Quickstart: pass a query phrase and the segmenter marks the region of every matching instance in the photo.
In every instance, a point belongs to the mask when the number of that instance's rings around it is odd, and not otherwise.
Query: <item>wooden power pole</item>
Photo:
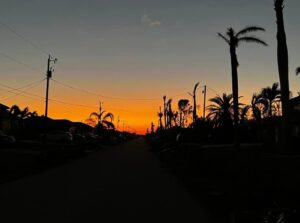
[[[54,59],[50,56],[52,55],[49,55],[47,65],[47,74],[46,72],[47,77],[46,92],[45,110],[45,116],[47,119],[48,115],[48,108],[49,92],[49,85],[50,79],[52,76],[52,72],[54,72],[54,70],[51,66],[51,62],[55,63],[57,62],[57,58]]]

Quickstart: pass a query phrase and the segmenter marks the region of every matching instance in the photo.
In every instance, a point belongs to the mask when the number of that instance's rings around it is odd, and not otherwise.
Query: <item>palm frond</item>
[[[110,118],[112,122],[114,118],[114,115],[111,113],[107,113],[103,118],[103,120],[107,120],[105,119]]]
[[[238,42],[251,42],[259,44],[266,46],[268,46],[268,44],[264,41],[254,36],[244,36],[246,37],[242,37],[238,39]]]
[[[223,34],[219,33],[218,32],[218,36],[223,39],[223,40],[229,44],[230,44],[230,40],[226,38]]]
[[[194,95],[196,91],[198,86],[199,86],[199,82],[198,81],[194,87],[194,90],[193,93],[194,91]]]
[[[103,122],[102,120],[102,124],[105,124],[108,129],[115,129],[115,127],[113,123],[109,121],[104,120]]]
[[[261,31],[265,31],[265,29],[261,27],[253,26],[248,26],[238,32],[236,35],[236,37],[238,37],[242,35],[246,34],[250,32]]]
[[[99,114],[96,112],[92,112],[90,115],[90,117],[97,117],[95,118],[99,119]]]
[[[98,114],[99,120],[103,120],[102,119],[103,114],[107,111],[104,110],[102,111]]]
[[[226,34],[231,38],[235,37],[236,36],[235,31],[232,27],[230,27],[227,29],[227,33]]]

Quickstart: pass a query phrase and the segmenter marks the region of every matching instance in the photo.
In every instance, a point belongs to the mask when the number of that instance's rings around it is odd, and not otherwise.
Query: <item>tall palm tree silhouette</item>
[[[260,27],[254,26],[248,26],[238,32],[237,32],[232,28],[228,28],[226,34],[226,35],[219,33],[217,34],[229,45],[231,60],[232,82],[233,107],[234,109],[234,122],[235,130],[238,126],[239,112],[238,105],[239,107],[238,97],[239,99],[238,90],[238,71],[237,69],[239,65],[236,52],[236,48],[238,47],[240,43],[247,42],[251,42],[264,45],[267,46],[267,43],[255,36],[249,35],[246,34],[257,31],[265,31],[265,29]],[[235,134],[235,140],[237,141],[238,136],[237,135],[238,133],[236,129]]]
[[[193,122],[196,122],[197,118],[197,107],[196,96],[196,92],[199,85],[199,82],[197,82],[194,87],[193,92],[193,94],[188,93],[193,97]]]
[[[169,99],[167,102],[167,106],[166,104],[167,109],[166,113],[167,117],[167,127],[170,128],[172,127],[172,123],[174,114],[172,108],[172,99]]]
[[[288,54],[288,50],[285,30],[284,23],[283,12],[284,4],[284,0],[274,0],[274,8],[276,13],[277,25],[277,56],[278,68],[280,83],[281,92],[282,108],[282,117],[283,117],[282,121],[281,142],[283,146],[288,142],[287,138],[288,136],[289,114],[289,98],[290,94],[289,87],[289,77]]]
[[[163,112],[161,110],[161,106],[158,113],[159,121],[159,128],[162,129],[163,127],[162,120],[163,116]]]
[[[166,129],[167,125],[167,108],[166,101],[166,97],[164,94],[163,98],[163,102],[164,102],[163,106],[164,106],[163,112],[164,116],[164,125]]]
[[[111,113],[104,110],[103,111],[102,104],[104,103],[100,102],[99,109],[99,113],[95,112],[92,112],[90,115],[91,118],[94,117],[97,119],[97,126],[101,128],[111,129],[115,129],[115,127],[113,123],[114,115]]]

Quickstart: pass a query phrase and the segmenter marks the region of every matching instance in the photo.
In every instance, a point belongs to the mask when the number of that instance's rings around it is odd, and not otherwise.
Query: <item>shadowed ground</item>
[[[165,220],[169,222],[210,222],[204,209],[193,201],[185,189],[175,177],[162,168],[159,162],[149,150],[148,146],[141,138],[130,142],[97,152],[85,158],[63,166],[49,170],[39,175],[24,178],[14,182],[0,185],[0,215],[4,222],[67,222],[91,222],[128,221],[132,220],[142,222],[161,222]]]

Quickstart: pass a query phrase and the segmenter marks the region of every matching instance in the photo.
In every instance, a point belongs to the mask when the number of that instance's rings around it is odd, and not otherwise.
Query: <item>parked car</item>
[[[51,141],[60,142],[69,142],[73,141],[73,137],[71,133],[70,132],[60,131],[52,131],[54,132],[50,132],[45,135],[47,140]]]

